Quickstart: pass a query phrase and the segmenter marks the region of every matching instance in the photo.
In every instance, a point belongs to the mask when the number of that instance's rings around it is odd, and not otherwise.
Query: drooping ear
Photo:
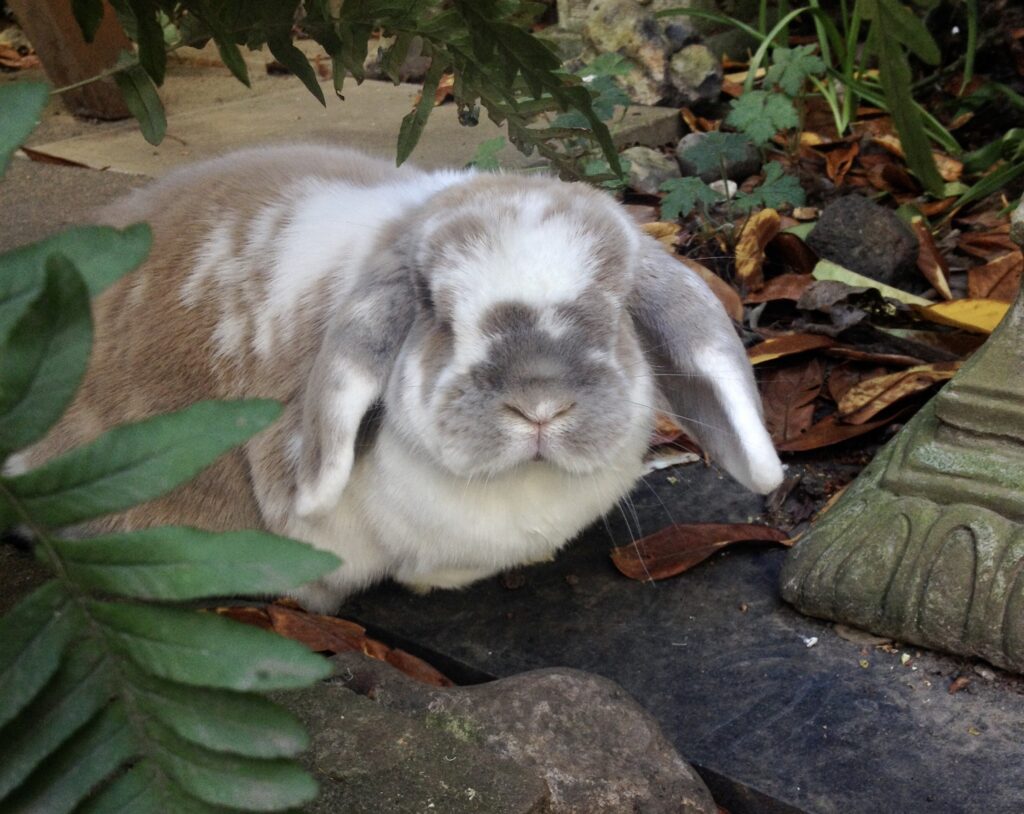
[[[629,308],[656,373],[660,385],[682,425],[730,475],[751,490],[765,495],[782,482],[782,467],[764,425],[761,402],[746,353],[723,306],[698,274],[671,256],[653,240],[643,240],[640,265]]]
[[[301,409],[301,448],[297,463],[295,508],[300,517],[326,512],[337,504],[349,478],[354,460],[356,437],[364,416],[383,394],[389,375],[414,318],[414,292],[406,252],[397,244],[377,253],[339,309],[332,314],[303,393]]]

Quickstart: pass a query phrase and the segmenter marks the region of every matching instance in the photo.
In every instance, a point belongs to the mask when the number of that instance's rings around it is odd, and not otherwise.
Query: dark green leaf
[[[774,48],[772,58],[772,63],[766,73],[764,83],[767,87],[778,86],[791,97],[795,97],[802,91],[804,84],[809,76],[818,76],[825,72],[826,66],[822,59],[814,53],[815,45],[805,45],[794,48]]]
[[[186,740],[212,750],[259,758],[275,758],[293,756],[307,748],[308,737],[301,722],[285,709],[264,698],[253,694],[183,685],[141,675],[133,681],[140,709]]]
[[[411,154],[421,135],[430,114],[434,106],[434,96],[446,66],[446,62],[436,55],[432,62],[424,81],[419,102],[413,111],[403,117],[400,127],[397,146],[396,164],[401,165]]]
[[[183,410],[115,428],[92,441],[19,476],[0,481],[22,504],[28,513],[55,527],[64,526],[123,510],[164,494],[193,477],[225,452],[246,440],[273,422],[280,413],[280,405],[271,401],[252,400],[231,402],[201,402]]]
[[[186,684],[244,691],[263,691],[306,686],[331,674],[330,663],[298,643],[257,628],[244,625],[213,614],[153,606],[115,603],[92,603],[89,614],[106,628],[112,642],[143,670],[159,677]]]
[[[157,17],[158,10],[150,0],[128,0],[137,22],[137,38],[139,63],[157,86],[163,83],[166,67],[166,55],[163,30]]]
[[[889,41],[888,49],[896,42],[903,44],[923,61],[931,65],[937,65],[940,60],[939,48],[921,19],[897,0],[877,0],[879,7],[878,22],[885,26],[877,32],[879,36]]]
[[[661,219],[667,221],[673,221],[689,215],[700,204],[707,206],[717,203],[724,199],[723,195],[715,191],[699,178],[690,177],[670,179],[661,186],[661,190],[669,194],[661,201]]]
[[[135,754],[135,746],[121,703],[115,702],[99,713],[38,768],[10,799],[5,801],[4,814],[65,814],[74,810],[78,803],[101,781]]]
[[[868,44],[874,47],[879,59],[879,81],[882,87],[886,102],[901,142],[908,166],[921,183],[934,195],[941,197],[944,183],[931,152],[931,144],[922,121],[921,113],[913,98],[911,90],[912,77],[906,55],[896,41],[884,33],[891,21],[886,6],[879,6],[877,20],[873,21],[869,31]]]
[[[799,117],[791,100],[783,94],[757,90],[747,92],[731,102],[732,109],[726,119],[726,123],[740,130],[759,145],[767,143],[779,130],[785,130],[799,126]]]
[[[152,600],[180,600],[241,594],[277,594],[321,576],[339,566],[341,562],[333,555],[303,543],[260,531],[238,531],[218,533],[178,527],[159,527],[114,535],[78,540],[57,540],[52,543],[61,558],[67,575],[78,584],[92,591]]]
[[[82,32],[85,41],[91,43],[102,21],[104,10],[102,0],[72,0],[72,9],[77,23]]]
[[[781,164],[773,161],[765,165],[765,174],[763,182],[750,193],[738,193],[734,199],[734,206],[741,211],[748,211],[757,207],[780,208],[786,205],[799,206],[804,204],[805,194],[797,178],[786,174]]]
[[[381,68],[384,74],[396,85],[401,82],[400,71],[414,39],[414,33],[406,31],[398,33],[391,45],[384,50],[381,60]]]
[[[56,672],[64,649],[76,632],[77,618],[70,603],[70,598],[59,583],[52,580],[36,590],[0,619],[0,697],[0,725],[4,725],[25,708]]]
[[[213,30],[213,37],[221,59],[235,77],[247,86],[251,85],[245,60],[237,44],[232,41],[227,35],[218,30]]]
[[[158,725],[151,725],[147,732],[163,748],[154,755],[163,770],[187,792],[210,804],[237,807],[252,811],[272,811],[309,802],[316,797],[318,789],[316,781],[291,760],[271,759],[263,760],[216,752],[193,745]]]
[[[716,131],[707,133],[699,142],[683,151],[682,156],[693,164],[698,175],[719,172],[724,165],[746,159],[751,142],[749,138],[743,134]]]
[[[90,296],[95,296],[126,273],[139,265],[148,253],[151,242],[151,232],[147,224],[135,224],[123,230],[106,227],[72,227],[44,240],[30,244],[0,255],[0,342],[6,337],[15,323],[41,291],[46,271],[46,260],[51,254],[60,253],[73,263],[88,287]]]
[[[208,805],[186,794],[175,784],[150,760],[144,759],[135,764],[131,769],[93,795],[76,810],[76,814],[239,814],[239,809]]]
[[[136,64],[114,74],[114,78],[123,96],[126,106],[139,123],[143,136],[149,144],[158,145],[162,141],[166,131],[166,119],[162,103],[154,84],[148,73]]]
[[[47,261],[46,276],[42,291],[11,331],[0,355],[0,454],[13,452],[39,440],[59,418],[73,397],[85,372],[92,341],[92,326],[88,290],[74,266],[62,255],[54,254]]]
[[[5,172],[11,156],[37,125],[49,98],[49,86],[41,82],[19,81],[0,86],[0,108],[3,112],[0,122],[0,176]]]
[[[4,798],[28,776],[33,769],[97,713],[110,699],[111,680],[106,671],[106,663],[95,647],[79,645],[68,649],[68,654],[60,668],[36,699],[11,722],[0,737],[0,799]]]
[[[290,41],[290,34],[277,34],[267,39],[267,45],[273,56],[293,74],[300,79],[310,92],[319,100],[322,105],[326,106],[326,101],[315,72],[304,54]]]

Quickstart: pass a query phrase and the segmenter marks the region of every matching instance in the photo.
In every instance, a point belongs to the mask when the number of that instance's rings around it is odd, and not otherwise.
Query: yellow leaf
[[[736,247],[736,267],[738,275],[749,289],[756,290],[764,285],[762,270],[765,258],[765,247],[780,231],[780,217],[777,211],[768,207],[751,216],[743,228]]]
[[[978,333],[990,334],[1004,317],[1012,304],[989,299],[962,299],[932,305],[918,309],[918,313],[926,319],[938,323]]]

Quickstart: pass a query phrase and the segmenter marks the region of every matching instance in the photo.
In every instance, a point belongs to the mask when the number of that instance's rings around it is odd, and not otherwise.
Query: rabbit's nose
[[[542,426],[565,415],[575,407],[575,402],[545,400],[532,403],[519,401],[510,401],[505,403],[506,409],[532,423]]]

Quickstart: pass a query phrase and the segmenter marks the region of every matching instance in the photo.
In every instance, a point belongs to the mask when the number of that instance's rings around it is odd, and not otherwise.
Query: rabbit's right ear
[[[394,245],[379,252],[347,297],[340,310],[332,315],[308,378],[301,405],[301,447],[297,463],[295,508],[300,517],[325,512],[337,504],[348,480],[354,460],[356,435],[365,414],[382,396],[393,365],[413,320],[415,304],[411,274],[405,254],[398,245]]]

